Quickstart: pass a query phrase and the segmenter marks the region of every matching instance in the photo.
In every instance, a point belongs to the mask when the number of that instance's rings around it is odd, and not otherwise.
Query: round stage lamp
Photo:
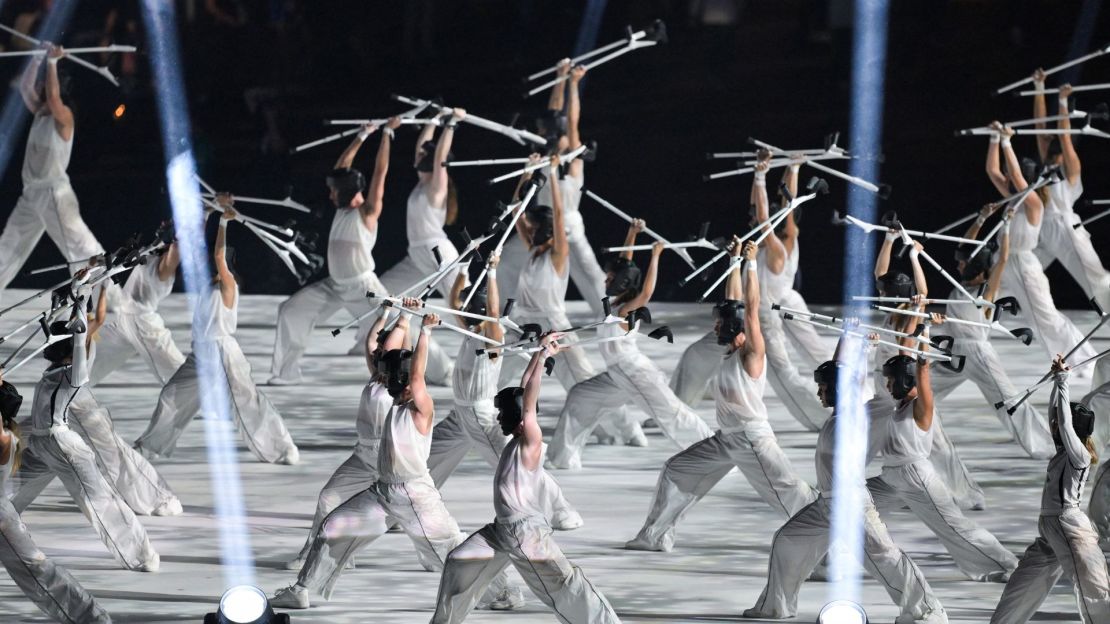
[[[291,621],[287,614],[275,614],[269,604],[265,593],[257,587],[245,585],[229,588],[220,599],[219,611],[205,615],[204,624],[287,624]]]
[[[853,602],[845,600],[837,600],[829,603],[824,606],[819,613],[817,620],[817,624],[868,624],[868,619],[865,611],[861,606]]]

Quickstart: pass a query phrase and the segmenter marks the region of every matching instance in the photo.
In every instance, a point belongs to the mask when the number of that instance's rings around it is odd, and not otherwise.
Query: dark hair
[[[63,103],[72,110],[76,109],[73,93],[73,80],[68,68],[63,63],[58,63],[57,68],[59,87],[59,95]],[[46,74],[49,64],[44,60],[37,74],[35,85],[35,92],[42,99],[44,106],[46,101]]]

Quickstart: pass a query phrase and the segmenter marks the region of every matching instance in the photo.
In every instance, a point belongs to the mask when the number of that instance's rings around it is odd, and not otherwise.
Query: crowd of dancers
[[[358,552],[393,528],[411,538],[420,566],[441,576],[431,622],[461,622],[473,608],[515,610],[527,602],[517,578],[564,623],[620,621],[600,587],[562,553],[553,533],[585,526],[551,472],[589,469],[589,439],[642,446],[645,421],[658,428],[676,451],[663,465],[643,525],[624,548],[670,552],[683,517],[727,474],[737,468],[758,495],[785,519],[773,537],[765,589],[743,618],[793,618],[803,582],[840,573],[827,566],[834,487],[858,490],[865,535],[862,565],[899,607],[898,622],[946,623],[945,608],[920,569],[889,535],[881,513],[906,507],[930,528],[968,581],[1006,584],[991,622],[1028,622],[1061,575],[1073,584],[1082,622],[1110,623],[1110,586],[1103,549],[1110,552],[1110,470],[1094,470],[1101,445],[1110,442],[1110,361],[1055,307],[1043,267],[1058,259],[1090,298],[1110,311],[1110,277],[1072,207],[1083,192],[1080,160],[1068,133],[1037,136],[1035,180],[1017,158],[1010,127],[994,123],[987,147],[985,172],[1005,200],[987,205],[970,224],[959,245],[949,274],[891,218],[874,269],[883,321],[879,325],[811,313],[794,286],[800,251],[797,205],[803,155],[757,152],[748,210],[737,205],[734,237],[718,245],[729,264],[722,297],[670,377],[638,349],[667,243],[655,242],[642,269],[629,249],[600,262],[579,211],[585,184],[579,84],[587,69],[563,61],[541,126],[548,153],[531,155],[506,212],[485,238],[485,258],[455,248],[443,230],[459,213],[448,166],[457,126],[468,116],[462,108],[434,108],[415,141],[413,167],[418,178],[405,207],[408,254],[379,277],[372,252],[379,232],[393,145],[405,119],[363,126],[326,178],[335,211],[327,243],[327,276],[294,293],[280,306],[269,385],[308,384],[299,364],[320,326],[344,308],[360,320],[352,353],[365,357],[367,374],[354,424],[356,445],[321,488],[305,545],[286,565],[297,578],[272,596],[274,608],[305,609],[338,591],[360,591],[337,583]],[[58,47],[30,63],[19,85],[33,119],[23,165],[24,190],[0,237],[0,289],[7,286],[45,230],[73,268],[73,279],[53,293],[51,309],[42,315],[46,368],[34,389],[0,385],[0,534],[0,560],[27,597],[58,622],[110,622],[110,617],[70,573],[42,555],[19,515],[57,477],[117,561],[128,570],[157,573],[161,561],[137,516],[182,514],[181,502],[154,465],[173,454],[180,435],[203,410],[201,362],[219,362],[233,419],[247,448],[262,462],[296,466],[301,455],[277,408],[257,386],[236,337],[240,285],[226,238],[238,216],[234,195],[216,194],[205,215],[218,214],[209,299],[193,301],[192,353],[183,356],[157,310],[173,286],[181,259],[172,228],[162,227],[151,244],[127,255],[107,254],[83,222],[66,171],[75,134],[73,117],[58,87]],[[963,513],[988,503],[941,424],[947,397],[965,380],[975,384],[1004,429],[1032,460],[1048,460],[1037,540],[1019,557]],[[109,410],[95,398],[95,385],[138,356],[163,386],[145,433],[129,444],[115,432]],[[1039,344],[1051,393],[1047,415],[1019,395],[990,340],[1006,309],[1029,321],[1029,331],[1013,333]],[[447,479],[471,449],[493,470],[495,520],[468,536],[440,498]],[[799,477],[777,441],[764,400],[768,385],[792,417],[815,433],[816,485]],[[837,481],[833,469],[843,409],[865,414],[871,437],[857,452],[882,465],[880,474],[857,484]],[[553,432],[545,442],[537,408],[546,371],[568,391]],[[571,280],[600,321],[572,327],[564,301]],[[951,279],[953,289],[942,310],[929,298],[924,260]],[[356,165],[361,147],[375,134],[380,137],[369,183]],[[440,326],[464,335],[457,354],[449,354],[433,337]],[[786,160],[777,198],[767,191],[773,157]],[[1060,88],[1058,129],[1070,129],[1069,86]],[[693,409],[708,395],[715,404],[716,430]],[[622,246],[633,248],[646,223],[632,218]],[[451,387],[449,407],[431,399],[429,383]],[[841,332],[834,350],[814,328],[823,323]],[[1086,514],[1080,504],[1091,472],[1096,480]],[[1034,98],[1034,115],[1047,117],[1044,93]],[[1077,377],[1092,388],[1084,397],[1070,391]],[[602,361],[592,361],[584,347],[596,343]]]

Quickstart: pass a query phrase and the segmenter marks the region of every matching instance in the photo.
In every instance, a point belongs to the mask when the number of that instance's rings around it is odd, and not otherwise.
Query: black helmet
[[[895,399],[900,400],[906,397],[916,384],[916,360],[908,355],[900,354],[887,359],[882,368],[883,377],[890,377],[893,381],[891,393]]]

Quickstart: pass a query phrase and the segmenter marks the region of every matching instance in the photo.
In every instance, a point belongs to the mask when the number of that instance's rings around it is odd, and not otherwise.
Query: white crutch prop
[[[546,182],[546,178],[535,176],[529,182],[529,187],[523,199],[517,204],[507,206],[505,211],[514,211],[505,231],[501,233],[497,244],[490,255],[491,258],[500,255],[508,238],[514,234],[516,225],[537,192]],[[491,266],[486,262],[463,302],[462,307],[467,307],[481,286],[489,272]],[[497,221],[500,222],[505,216],[504,211]]]
[[[1043,70],[1043,75],[1046,76],[1056,73],[1070,67],[1081,64],[1087,61],[1098,57],[1110,52],[1110,44],[1093,52],[1045,70]],[[1035,79],[1030,76],[1001,87],[994,92],[1000,94],[1026,84],[1032,83]]]
[[[102,66],[98,66],[78,56],[71,56],[67,52],[63,57],[100,75],[118,87],[119,83],[117,79],[107,67]],[[36,46],[40,46],[42,41],[22,33],[4,24],[0,24],[0,29],[12,35]]]
[[[137,48],[133,46],[115,44],[107,46],[88,47],[78,48],[64,48],[64,55],[104,53],[132,53],[137,51]],[[36,50],[16,51],[8,51],[0,52],[0,58],[36,56],[45,56],[48,51],[44,49],[34,49]]]
[[[936,270],[962,295],[967,298],[969,302],[978,307],[987,302],[984,298],[971,295],[962,284],[951,275],[922,248],[917,254],[924,259]],[[899,224],[900,235],[903,243],[908,248],[912,249],[915,242],[909,235],[905,229]]]
[[[1027,346],[1031,344],[1033,333],[1031,329],[1027,328],[1008,329],[996,320],[989,323],[972,321],[946,316],[945,324],[956,324],[983,328],[996,331],[1005,335],[1010,338],[1020,341]],[[879,305],[870,306],[875,310],[929,320],[931,316],[927,313]]]
[[[962,237],[952,236],[916,230],[907,230],[903,228],[906,233],[913,236],[919,236],[926,239],[932,239],[960,243],[970,244],[978,246],[985,244],[981,241],[976,239],[970,239]],[[869,233],[877,231],[886,232],[890,230],[887,226],[865,222],[850,215],[845,215],[844,220],[860,228]]]
[[[625,46],[634,41],[640,40],[646,37],[648,33],[647,29],[631,33],[627,37],[618,41],[606,45],[572,58],[562,60],[552,66],[529,75],[525,80],[526,83],[537,79],[549,74],[555,73],[564,62],[568,62],[571,67],[586,60],[620,47]],[[627,32],[631,30],[630,27],[626,27]]]
[[[1007,312],[1015,317],[1020,311],[1020,307],[1015,297],[1002,297],[993,302],[984,300],[973,303],[965,299],[937,298],[924,298],[919,301],[922,305],[941,304],[971,304],[981,308],[996,309]],[[914,303],[913,298],[884,296],[852,296],[852,301],[900,304]]]
[[[545,156],[538,161],[516,170],[501,175],[488,180],[488,184],[492,185],[506,180],[518,177],[526,173],[535,171],[549,166],[554,158]],[[576,158],[582,157],[588,160],[596,150],[596,144],[592,143],[590,146],[582,145],[566,153],[559,156],[560,164],[568,164]]]
[[[354,135],[361,131],[362,127],[358,126],[347,130],[324,137],[320,139],[296,146],[290,150],[290,153],[296,153],[350,136]],[[424,102],[399,115],[403,123],[416,123],[410,121],[425,110],[432,102]],[[376,120],[370,120],[371,123],[376,123],[380,126],[384,126],[388,122],[388,118]]]
[[[584,64],[585,69],[589,70],[634,50],[668,42],[665,24],[660,20],[656,20],[649,28],[635,33],[631,32],[631,27],[626,28],[628,33],[625,39],[571,60],[572,65],[577,65],[581,60],[601,54],[600,49],[609,52]],[[570,75],[562,75],[532,88],[527,92],[526,97],[531,96],[546,90],[555,85],[568,79]],[[525,83],[558,70],[559,64],[555,66],[533,74],[527,78]]]
[[[896,348],[901,352],[912,354],[929,359],[937,360],[950,369],[956,372],[962,371],[966,361],[966,355],[953,355],[949,353],[938,353],[919,349],[888,341],[871,339],[865,334],[834,324],[822,322],[802,316],[798,316],[793,313],[784,313],[781,317],[786,320],[796,321],[841,332],[846,335],[863,339],[873,344],[889,346]]]
[[[784,167],[793,164],[805,164],[813,161],[849,159],[851,157],[838,153],[833,154],[826,154],[811,156],[804,156],[798,159],[790,158],[779,158],[771,159],[768,163],[768,168],[772,169]],[[744,167],[737,169],[714,173],[703,176],[703,180],[708,181],[747,174],[755,171],[755,164],[760,161],[746,161],[741,163]]]
[[[1089,217],[1074,225],[1073,228],[1078,229],[1078,228],[1099,220],[1104,217],[1110,214],[1110,209],[1108,209]],[[1089,206],[1110,204],[1110,200],[1088,200],[1086,204]]]
[[[483,159],[464,161],[452,161],[450,160],[442,162],[442,166],[450,168],[455,167],[480,166],[489,166],[511,164],[526,164],[531,160],[527,157],[516,157],[514,158],[505,158]]]
[[[444,323],[442,317],[434,327],[441,327],[462,335],[470,337],[489,344],[500,346],[502,343],[483,335],[449,323]],[[425,313],[400,306],[395,306],[388,299],[383,305],[393,307],[402,313],[421,318],[427,317],[431,313]]]
[[[850,183],[875,193],[881,198],[885,199],[889,197],[891,190],[891,186],[884,184],[875,184],[864,179],[841,172],[818,162],[814,162],[806,160],[803,163],[813,168],[844,180]],[[762,141],[753,138],[749,138],[750,142],[760,147],[766,148],[776,154],[783,155],[790,155],[785,150]]]
[[[536,145],[546,145],[547,142],[545,138],[528,131],[497,123],[469,113],[460,122],[480,127],[501,134],[522,145],[527,141]],[[424,100],[393,94],[392,98],[399,102],[415,106],[420,105],[429,106],[440,112],[445,112],[451,110],[450,108],[433,102],[429,100]]]
[[[714,250],[719,250],[718,246],[707,240],[701,238],[697,240],[675,243],[664,243],[662,248],[675,250],[693,248],[700,248]],[[626,251],[642,251],[654,249],[655,244],[640,244],[636,245],[620,246],[603,248],[603,252],[610,253]]]
[[[1065,119],[1071,119],[1084,118],[1092,114],[1077,109],[1067,115],[1056,115],[1005,122],[1001,125],[1012,128],[1016,128],[1044,123],[1056,122]],[[989,126],[956,130],[955,136],[990,136],[998,134],[998,130]],[[1099,118],[1105,118],[1105,113],[1099,112],[1095,112],[1096,116],[1103,115]]]
[[[243,196],[232,194],[233,201],[251,204],[281,206],[305,213],[311,213],[311,210],[306,206],[292,199],[291,195],[279,200],[247,196]],[[215,194],[202,194],[202,198],[211,200],[215,200]]]
[[[995,404],[996,409],[1000,408],[1010,401],[1016,401],[1016,403],[1007,409],[1008,414],[1013,414],[1021,404],[1025,402],[1034,393],[1052,380],[1052,373],[1044,375],[1040,381],[1029,387],[1023,393],[1008,398]],[[1110,348],[1088,358],[1080,362],[1073,366],[1068,366],[1072,371],[1088,365],[1110,354]]]
[[[739,152],[712,152],[706,154],[706,160],[746,158],[753,158],[758,156],[760,152],[754,151],[741,151]],[[789,153],[801,156],[818,156],[827,154],[830,149],[814,149],[793,150]],[[848,153],[841,148],[836,147],[837,152],[847,157]]]
[[[328,119],[324,120],[324,125],[337,126],[357,126],[361,127],[367,125],[384,126],[389,120],[389,118],[367,119]],[[400,125],[442,125],[442,122],[438,118],[426,118],[400,117]]]
[[[1110,89],[1110,83],[1097,83],[1099,84],[1081,85],[1076,85],[1071,88],[1072,93],[1106,90]],[[1038,94],[1059,94],[1060,88],[1049,88],[1038,91],[1036,90],[1028,90],[1019,92],[1014,95],[1018,96],[1034,96]]]
[[[930,338],[922,335],[925,329],[925,323],[918,324],[913,333],[901,332],[888,327],[876,326],[857,322],[855,326],[872,332],[889,335],[898,338],[910,339],[920,344],[926,344],[945,352],[949,352],[954,339],[950,336],[937,336]],[[844,326],[846,318],[821,314],[806,310],[793,309],[777,304],[772,304],[772,310],[781,311],[784,315],[789,314],[795,317],[803,317],[826,323],[832,323],[837,325]],[[925,317],[930,318],[926,313]]]
[[[590,198],[623,220],[630,224],[635,220],[629,215],[613,204],[600,196],[591,190],[583,188],[582,191],[584,195]],[[695,265],[693,259],[683,248],[675,248],[674,250],[692,269]],[[645,227],[643,233],[658,241],[667,244],[671,242],[650,228]]]

